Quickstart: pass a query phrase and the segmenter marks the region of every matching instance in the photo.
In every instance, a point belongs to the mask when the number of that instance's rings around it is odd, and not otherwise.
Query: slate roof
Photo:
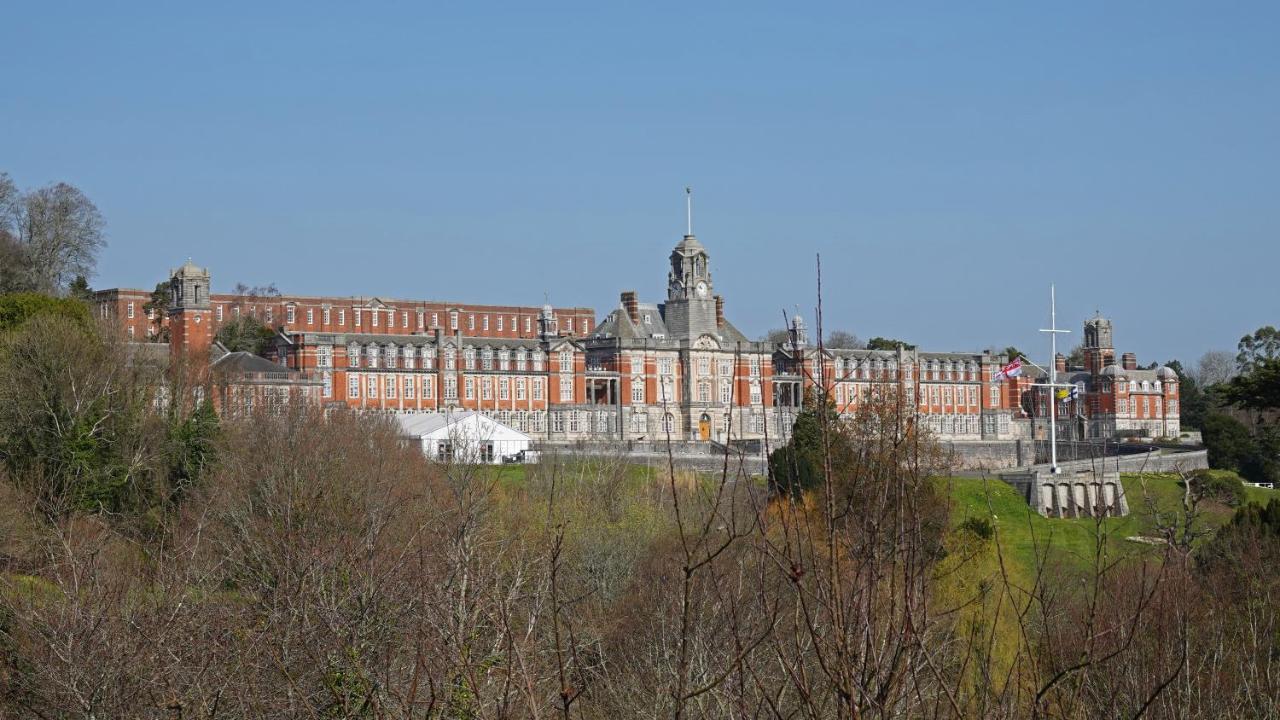
[[[633,322],[624,308],[620,306],[608,314],[591,333],[591,337],[604,338],[639,339],[651,338],[657,335],[668,337],[668,331],[658,306],[650,303],[638,304],[639,323]]]
[[[293,372],[288,368],[254,354],[242,351],[228,353],[214,362],[212,368],[224,372],[259,373],[286,373]]]

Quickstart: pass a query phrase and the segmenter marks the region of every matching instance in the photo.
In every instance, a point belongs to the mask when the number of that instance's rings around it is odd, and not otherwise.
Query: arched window
[[[662,426],[662,433],[672,433],[674,430],[674,417],[670,412],[663,415]]]

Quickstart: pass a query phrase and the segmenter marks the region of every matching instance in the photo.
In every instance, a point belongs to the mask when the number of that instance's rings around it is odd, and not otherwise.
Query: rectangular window
[[[333,366],[333,347],[330,345],[318,345],[316,351],[317,367],[324,368],[328,368]]]
[[[408,311],[402,311],[402,316],[401,320],[402,320],[401,326],[404,328],[409,328],[408,315]]]
[[[322,396],[326,398],[332,397],[333,393],[333,380],[331,372],[324,372],[322,378],[323,383],[322,388]]]
[[[465,399],[471,400],[475,399],[475,382],[473,377],[468,376],[464,378],[465,384]]]
[[[492,378],[486,377],[481,380],[482,399],[487,400],[492,400],[493,395],[492,386]]]
[[[458,328],[458,311],[450,311],[450,329],[456,331]]]
[[[567,321],[567,330],[570,334],[574,332],[574,320],[571,316]]]
[[[414,383],[414,378],[411,376],[405,376],[404,380],[403,398],[410,399],[414,398],[416,394],[416,389]]]
[[[559,400],[562,402],[572,402],[574,398],[573,387],[573,379],[569,376],[562,376],[560,379],[560,385]]]
[[[543,380],[540,378],[536,378],[532,380],[532,398],[535,400],[543,400]]]
[[[458,395],[457,388],[457,379],[453,376],[447,376],[444,381],[444,398],[447,400],[456,400]]]
[[[438,313],[434,312],[431,315],[431,323],[432,327],[438,327],[439,325]]]
[[[273,307],[266,307],[266,322],[269,326],[273,321]]]
[[[469,314],[468,319],[468,331],[474,331],[476,326],[475,319],[475,314]]]
[[[224,306],[219,304],[216,308],[216,319],[218,322],[222,322],[224,314]]]
[[[292,305],[288,305],[286,308],[286,324],[292,325],[296,323],[296,307]]]
[[[424,376],[422,379],[422,396],[425,398],[434,398],[434,377],[428,376]]]
[[[134,338],[135,334],[135,328],[132,326],[128,326],[127,331],[128,329],[128,334],[131,339]]]
[[[498,316],[497,321],[497,330],[501,333],[504,329],[504,316]]]
[[[643,377],[636,377],[632,378],[631,385],[631,400],[633,404],[643,404],[645,400],[645,390]]]
[[[358,375],[352,374],[348,374],[348,396],[351,398],[358,398],[360,395],[360,380]]]
[[[377,387],[377,376],[369,376],[367,380],[367,389],[366,396],[372,399],[376,398],[378,396]]]
[[[526,380],[522,378],[518,378],[516,381],[516,399],[521,401],[526,400],[527,396],[526,389]]]
[[[489,316],[485,315],[482,319],[482,329],[485,333],[489,331]]]
[[[371,321],[373,327],[379,327],[380,319],[380,314],[374,309],[371,313]]]
[[[722,379],[720,382],[720,402],[723,404],[729,404],[732,400],[732,385],[730,381],[726,379]]]
[[[416,321],[418,329],[423,329],[424,325],[424,312],[419,309],[416,313]]]
[[[354,310],[354,323],[355,327],[362,327],[362,310],[358,308]]]
[[[338,326],[345,326],[346,322],[345,309],[339,309],[338,314]]]
[[[308,307],[307,312],[307,324],[310,325],[314,324],[314,309]]]
[[[322,325],[328,326],[331,322],[331,310],[327,307],[322,309]]]
[[[509,400],[510,396],[510,380],[504,377],[499,379],[499,400]]]
[[[127,317],[132,320],[135,316],[135,308],[133,302],[129,302],[127,305]]]
[[[990,407],[998,407],[1000,404],[1000,389],[998,385],[992,385],[990,389]]]
[[[524,317],[524,332],[527,334],[531,333],[531,317]]]

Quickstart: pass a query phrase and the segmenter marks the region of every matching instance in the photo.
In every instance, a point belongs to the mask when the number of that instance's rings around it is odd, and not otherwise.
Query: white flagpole
[[[1050,334],[1051,344],[1050,363],[1049,367],[1050,381],[1048,390],[1049,394],[1049,427],[1051,451],[1051,474],[1057,474],[1061,471],[1057,463],[1056,440],[1056,409],[1057,399],[1055,395],[1055,389],[1057,385],[1056,370],[1057,361],[1056,340],[1057,334],[1071,331],[1056,328],[1056,289],[1051,283],[1051,319],[1050,328],[1040,330]]]

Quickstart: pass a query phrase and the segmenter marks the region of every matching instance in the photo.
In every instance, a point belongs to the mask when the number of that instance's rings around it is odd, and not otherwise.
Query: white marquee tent
[[[527,435],[474,411],[446,413],[402,414],[395,416],[403,435],[419,440],[425,456],[444,462],[455,461],[469,463],[500,464],[505,458],[529,449],[532,439]]]

